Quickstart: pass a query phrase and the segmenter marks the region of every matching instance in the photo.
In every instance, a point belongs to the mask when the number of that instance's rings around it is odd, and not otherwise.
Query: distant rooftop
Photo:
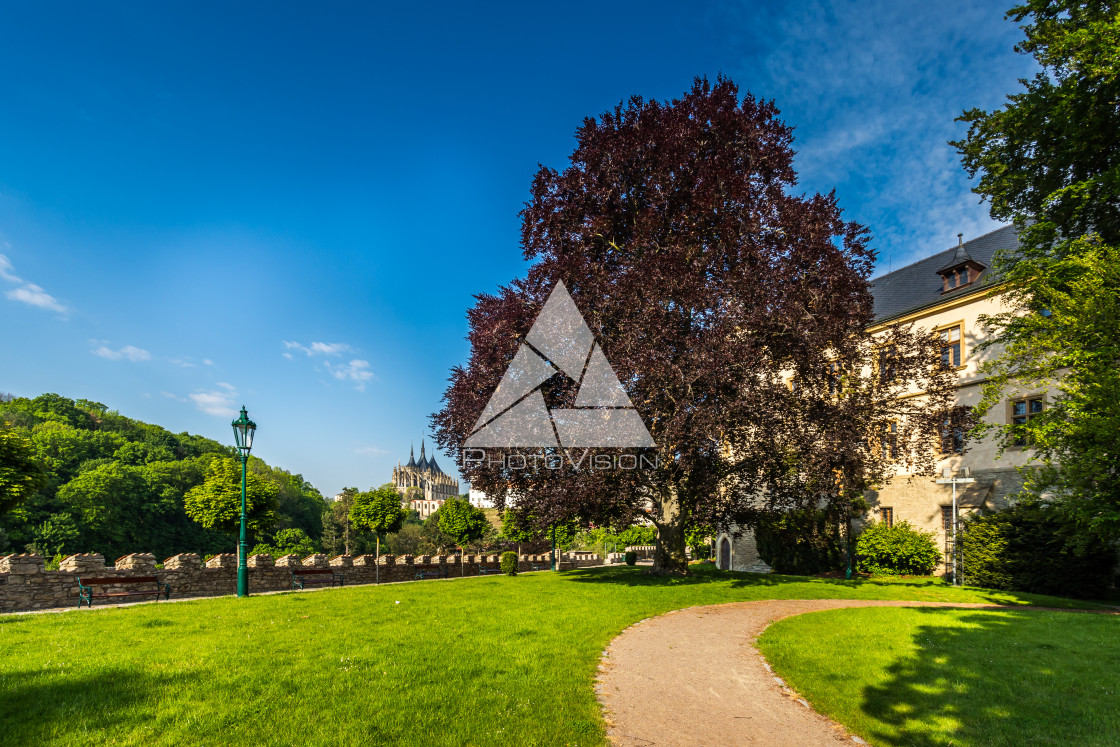
[[[874,301],[874,321],[879,322],[958,296],[966,296],[982,290],[995,253],[1001,249],[1016,249],[1018,242],[1015,226],[1007,226],[966,242],[871,280],[871,289]],[[966,286],[944,293],[940,271],[952,266],[962,257],[986,267],[978,279]]]

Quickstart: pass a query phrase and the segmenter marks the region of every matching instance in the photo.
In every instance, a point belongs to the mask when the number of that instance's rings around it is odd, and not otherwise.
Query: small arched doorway
[[[731,544],[727,536],[720,539],[719,552],[719,568],[722,570],[729,570],[731,563]]]

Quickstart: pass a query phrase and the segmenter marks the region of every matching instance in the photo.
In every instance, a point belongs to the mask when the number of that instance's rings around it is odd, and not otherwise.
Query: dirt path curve
[[[817,713],[772,673],[753,643],[770,622],[806,612],[852,607],[883,606],[931,606],[1006,609],[994,605],[851,600],[770,600],[688,608],[634,624],[611,642],[604,654],[596,688],[608,727],[608,736],[615,747],[645,747],[649,745],[788,745],[797,746],[863,743],[838,724]]]

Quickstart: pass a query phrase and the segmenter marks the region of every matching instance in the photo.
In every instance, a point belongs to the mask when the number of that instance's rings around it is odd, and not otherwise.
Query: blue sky
[[[387,482],[393,465],[426,435],[427,415],[437,409],[450,367],[467,359],[465,312],[477,292],[490,292],[523,272],[517,218],[538,163],[563,168],[581,118],[600,113],[633,94],[664,100],[685,92],[694,76],[726,74],[759,97],[774,98],[796,133],[797,166],[806,192],[836,190],[847,215],[871,227],[883,272],[997,227],[974,195],[948,140],[963,134],[955,118],[965,107],[995,108],[1034,68],[1011,49],[1021,35],[996,2],[667,3],[645,2],[490,5],[334,3],[8,3],[0,12],[0,247],[0,391],[29,396],[49,391],[101,401],[126,415],[231,443],[231,412],[245,403],[259,427],[254,454],[307,477],[327,496],[350,484],[363,488]]]

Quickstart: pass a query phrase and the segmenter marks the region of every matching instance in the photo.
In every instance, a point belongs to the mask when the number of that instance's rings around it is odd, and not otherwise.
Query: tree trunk
[[[684,515],[681,509],[678,489],[674,486],[662,491],[659,501],[659,517],[656,523],[658,532],[653,567],[650,572],[658,575],[687,573],[687,558],[685,552],[685,528]]]

